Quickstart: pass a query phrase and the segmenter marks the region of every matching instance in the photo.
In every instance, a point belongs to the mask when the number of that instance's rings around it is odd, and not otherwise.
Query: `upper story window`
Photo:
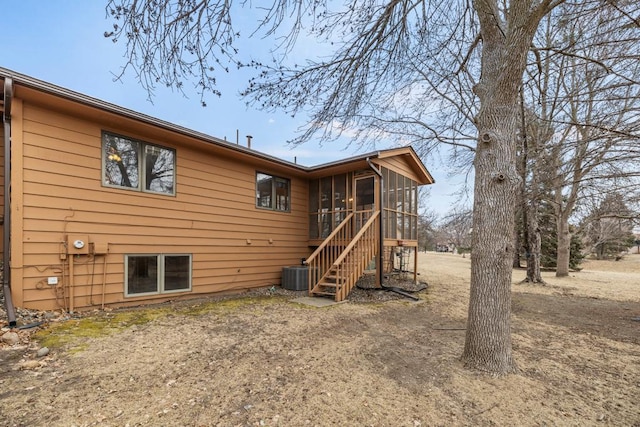
[[[103,185],[107,186],[132,189],[141,191],[173,195],[175,194],[175,150],[160,146],[109,133],[103,132],[102,141]]]
[[[256,172],[256,206],[260,208],[290,212],[290,180],[285,178],[276,177],[262,172]]]

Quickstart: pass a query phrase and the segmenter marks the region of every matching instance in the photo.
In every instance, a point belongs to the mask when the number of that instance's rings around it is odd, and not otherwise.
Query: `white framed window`
[[[147,143],[107,132],[102,132],[102,182],[104,186],[131,189],[146,192],[175,195],[175,150],[157,145]]]
[[[290,180],[285,178],[278,177],[261,172],[256,172],[256,207],[273,210],[286,212],[290,212]]]
[[[192,256],[188,254],[126,254],[125,259],[125,297],[191,291],[192,269]]]

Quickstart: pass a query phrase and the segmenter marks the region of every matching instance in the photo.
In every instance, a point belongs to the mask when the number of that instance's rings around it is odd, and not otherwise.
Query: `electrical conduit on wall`
[[[13,92],[13,83],[11,78],[5,76],[3,97],[4,105],[3,115],[4,135],[4,207],[3,230],[3,287],[5,306],[10,327],[16,326],[16,320],[15,311],[12,300],[10,281],[11,277],[10,258],[11,215],[10,204],[11,199],[10,195],[11,173],[11,104]]]

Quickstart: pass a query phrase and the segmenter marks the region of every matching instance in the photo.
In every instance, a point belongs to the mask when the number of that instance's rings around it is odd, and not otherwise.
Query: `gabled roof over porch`
[[[413,148],[409,146],[375,151],[345,159],[316,166],[307,168],[310,178],[316,178],[328,175],[336,175],[342,173],[359,169],[365,169],[369,168],[367,160],[379,163],[392,158],[396,158],[400,160],[403,169],[407,168],[411,171],[419,185],[431,184],[435,182],[433,178],[424,165]]]

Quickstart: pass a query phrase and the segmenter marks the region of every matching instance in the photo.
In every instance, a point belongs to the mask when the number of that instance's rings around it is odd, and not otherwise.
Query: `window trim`
[[[102,129],[100,146],[101,154],[101,183],[103,187],[154,194],[168,196],[176,196],[177,180],[177,152],[175,148],[169,147],[154,143],[150,143],[139,139],[108,131]],[[108,183],[105,178],[106,170],[105,135],[127,140],[138,144],[138,183],[137,187],[130,187]],[[144,173],[146,158],[146,147],[154,147],[173,152],[173,188],[171,192],[154,191],[150,189],[146,189],[146,174]]]
[[[124,254],[124,294],[125,298],[145,296],[159,295],[179,293],[191,292],[193,288],[192,277],[193,279],[193,258],[192,254],[180,253],[135,253],[131,254]],[[128,284],[129,272],[129,257],[156,257],[158,265],[158,275],[156,281],[156,291],[152,292],[130,293]],[[188,288],[171,290],[165,290],[165,257],[175,256],[188,257],[189,261],[188,274]]]
[[[269,211],[290,213],[291,211],[292,198],[291,195],[291,179],[279,176],[269,173],[258,170],[256,170],[254,179],[255,183],[255,190],[256,194],[255,201],[255,206],[257,209]],[[258,175],[260,174],[265,175],[271,177],[271,194],[270,207],[260,206],[258,202],[259,198],[257,197],[258,191]],[[278,180],[285,181],[287,184],[287,209],[277,209],[277,184]]]

